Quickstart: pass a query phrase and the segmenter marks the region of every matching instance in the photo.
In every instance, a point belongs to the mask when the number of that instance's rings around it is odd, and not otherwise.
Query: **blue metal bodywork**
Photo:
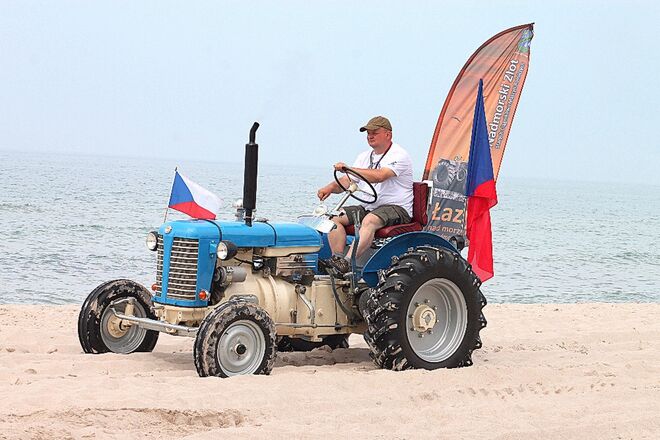
[[[212,234],[205,234],[206,231],[198,230],[194,228],[183,228],[173,229],[168,233],[164,233],[164,227],[160,227],[159,233],[163,238],[163,254],[162,277],[161,294],[154,297],[154,302],[178,306],[189,307],[207,307],[207,301],[199,299],[199,291],[203,290],[209,291],[215,266],[217,246],[219,242],[218,238],[217,227],[215,236]],[[169,273],[171,265],[171,257],[172,245],[175,237],[178,238],[197,239],[198,243],[197,270],[196,285],[196,297],[194,301],[181,299],[169,298],[167,297],[169,278]]]
[[[230,241],[240,248],[291,247],[322,247],[318,252],[308,256],[316,263],[320,259],[330,257],[329,245],[326,236],[309,227],[296,223],[277,223],[255,222],[250,228],[244,222],[228,221],[184,220],[165,223],[159,228],[159,233],[163,238],[163,261],[161,295],[154,297],[154,302],[187,307],[207,307],[207,301],[199,299],[199,292],[203,290],[210,291],[213,275],[216,265],[218,244],[224,240]],[[198,241],[197,270],[195,293],[195,300],[184,300],[167,297],[172,244],[175,237]],[[449,242],[434,234],[427,232],[413,232],[397,236],[375,252],[361,269],[361,276],[369,287],[376,287],[378,280],[378,271],[390,266],[392,257],[404,254],[409,248],[421,246],[438,246],[457,251]]]
[[[321,242],[319,233],[309,227],[295,223],[278,223],[274,224],[263,222],[254,222],[250,228],[242,222],[230,221],[186,220],[166,222],[159,229],[160,235],[196,239],[205,239],[227,240],[233,242],[238,248],[269,247],[320,246]],[[171,231],[165,234],[165,230],[171,226]]]
[[[224,240],[230,241],[240,248],[285,247],[318,247],[322,245],[320,234],[309,227],[295,223],[281,223],[273,224],[262,222],[254,222],[250,228],[244,222],[196,220],[181,220],[164,223],[159,229],[159,235],[163,237],[163,261],[161,295],[155,297],[154,301],[160,303],[188,307],[207,307],[207,301],[199,299],[199,292],[203,290],[210,291],[213,274],[216,264],[218,243]],[[167,295],[172,245],[175,237],[196,240],[198,244],[196,293],[194,301],[169,298]]]
[[[366,263],[362,269],[362,277],[369,287],[376,287],[378,280],[378,271],[391,266],[391,260],[393,256],[401,256],[410,248],[421,246],[440,246],[457,252],[455,248],[446,240],[437,235],[427,232],[412,232],[397,236],[390,241],[376,252]]]

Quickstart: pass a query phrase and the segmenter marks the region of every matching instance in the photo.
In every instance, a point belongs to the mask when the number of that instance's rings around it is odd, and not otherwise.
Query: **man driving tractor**
[[[340,215],[332,218],[336,226],[327,236],[333,255],[325,262],[341,274],[349,272],[351,267],[348,259],[353,254],[352,244],[348,252],[344,254],[346,242],[346,226],[353,225],[356,221],[360,221],[359,240],[356,256],[362,255],[372,244],[377,230],[387,226],[410,223],[412,214],[413,194],[413,182],[412,161],[407,151],[397,144],[392,142],[392,127],[389,120],[382,116],[376,116],[369,120],[367,124],[360,128],[360,132],[367,132],[367,142],[371,148],[359,154],[351,167],[371,184],[377,195],[377,199],[372,203],[364,203],[354,206],[346,206],[340,211]],[[333,181],[316,191],[321,202],[334,193],[340,193],[344,191],[337,182]],[[358,191],[367,192],[368,183],[358,180]],[[346,189],[351,183],[350,177],[346,175],[339,180]],[[335,171],[344,171],[347,167],[344,162],[334,164]]]

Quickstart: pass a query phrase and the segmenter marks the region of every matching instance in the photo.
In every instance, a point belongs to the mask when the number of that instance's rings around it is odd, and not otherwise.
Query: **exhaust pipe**
[[[259,122],[254,122],[249,135],[249,143],[246,144],[245,149],[244,177],[243,200],[243,206],[245,210],[245,214],[244,218],[247,226],[252,227],[253,213],[256,207],[257,178],[258,166],[258,144],[255,143],[256,132],[259,127]]]

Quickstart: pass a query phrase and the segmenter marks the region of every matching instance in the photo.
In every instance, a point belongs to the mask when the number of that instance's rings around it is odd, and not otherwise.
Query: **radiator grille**
[[[167,296],[174,299],[195,300],[196,296],[197,266],[199,245],[198,240],[182,238],[174,238],[170,257],[170,261]],[[157,250],[158,256],[156,279],[156,295],[162,294],[162,290],[163,258],[164,254],[163,243],[163,237],[159,235],[158,246]]]

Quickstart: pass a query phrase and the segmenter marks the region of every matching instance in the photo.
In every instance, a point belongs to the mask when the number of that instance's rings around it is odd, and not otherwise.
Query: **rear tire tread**
[[[368,296],[363,316],[367,324],[365,340],[370,348],[370,355],[377,366],[397,371],[414,368],[424,368],[428,369],[461,367],[472,365],[472,352],[483,346],[478,332],[488,324],[481,310],[488,303],[479,289],[481,282],[469,265],[456,251],[428,246],[421,246],[407,252],[397,259],[393,259],[393,265],[384,271],[377,287],[364,293]],[[402,344],[406,329],[400,328],[399,323],[405,324],[406,298],[413,295],[418,286],[428,280],[436,277],[447,278],[458,286],[463,294],[468,310],[467,329],[463,340],[455,352],[442,362],[434,363],[427,362],[416,356],[406,341]]]

